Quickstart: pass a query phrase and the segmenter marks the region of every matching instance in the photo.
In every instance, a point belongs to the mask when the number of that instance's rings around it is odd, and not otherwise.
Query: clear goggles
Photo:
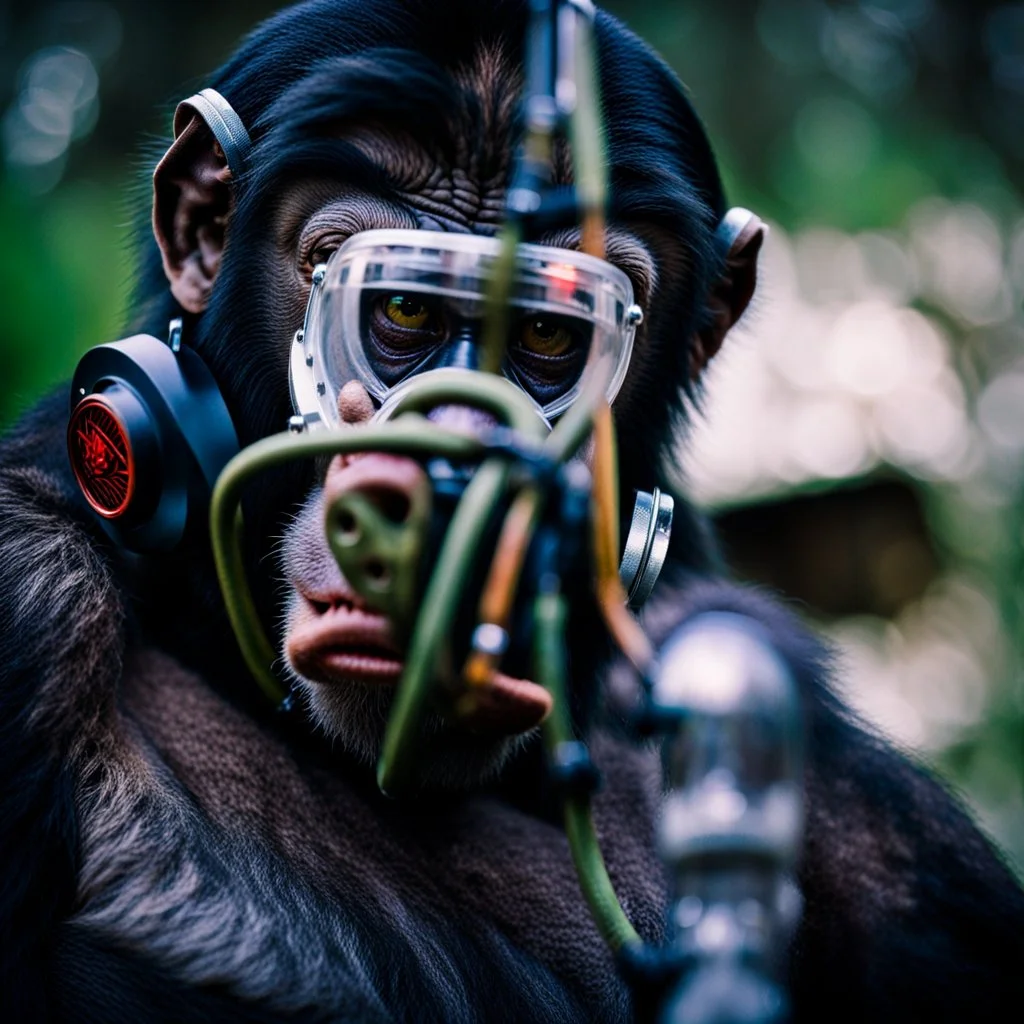
[[[499,240],[472,235],[414,230],[376,230],[356,234],[334,253],[325,267],[317,267],[303,328],[293,346],[290,375],[293,403],[308,424],[340,425],[337,394],[348,381],[361,381],[376,404],[384,409],[412,377],[447,366],[477,370],[490,277],[501,250]],[[627,275],[607,262],[572,250],[521,243],[518,250],[509,298],[508,340],[502,372],[532,398],[545,420],[553,421],[575,400],[584,385],[603,386],[609,402],[616,396],[628,367],[636,326],[642,318]]]

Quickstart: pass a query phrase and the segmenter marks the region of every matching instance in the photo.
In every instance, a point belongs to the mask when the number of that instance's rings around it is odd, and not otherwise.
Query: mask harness
[[[566,833],[586,902],[638,1002],[664,1021],[766,1022],[785,1019],[784,950],[799,916],[800,897],[791,879],[802,833],[802,722],[795,682],[758,624],[738,614],[703,613],[685,622],[656,652],[631,611],[648,599],[667,556],[673,499],[657,490],[639,493],[621,559],[615,442],[610,405],[627,370],[634,331],[642,318],[625,275],[604,261],[606,174],[590,0],[534,0],[528,29],[524,137],[498,239],[414,231],[372,231],[356,235],[315,271],[305,321],[292,344],[290,375],[294,413],[285,431],[238,450],[237,436],[215,381],[196,353],[181,345],[181,322],[172,322],[168,343],[144,335],[97,347],[84,356],[73,379],[68,440],[71,462],[84,496],[113,540],[132,551],[169,550],[209,501],[211,542],[227,610],[247,665],[266,696],[279,705],[290,701],[246,581],[241,496],[252,477],[294,460],[376,451],[410,457],[424,465],[431,485],[415,495],[401,523],[348,494],[326,508],[326,539],[344,577],[369,605],[387,615],[406,653],[376,772],[381,791],[395,796],[415,790],[422,718],[432,708],[454,722],[470,714],[501,668],[515,664],[550,693],[553,707],[542,727],[551,783],[562,798]],[[635,735],[660,744],[666,794],[656,839],[671,882],[664,943],[647,945],[628,921],[605,869],[589,806],[600,777],[570,716],[565,580],[586,579],[613,641],[635,667],[640,683]],[[207,89],[178,105],[175,134],[199,114],[221,147],[236,182],[250,159],[251,141],[241,119],[219,93]],[[351,378],[363,382],[379,411],[369,424],[342,426],[337,409],[337,390]],[[473,436],[445,429],[425,418],[431,410],[450,405],[481,409],[496,425]],[[575,184],[551,184],[552,150],[561,137],[572,147]],[[528,239],[579,223],[579,252],[534,245]],[[717,238],[725,256],[753,216],[737,208],[723,217]],[[575,456],[592,437],[592,472]]]

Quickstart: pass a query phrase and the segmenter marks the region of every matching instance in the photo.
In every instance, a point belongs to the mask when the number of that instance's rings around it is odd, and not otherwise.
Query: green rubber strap
[[[413,412],[420,413],[449,404],[475,407],[491,414],[502,424],[512,429],[528,441],[542,441],[549,433],[547,424],[535,403],[518,387],[503,377],[463,369],[443,368],[416,378],[405,388],[400,389],[387,406],[392,421],[407,413]]]
[[[517,220],[511,219],[506,221],[499,235],[501,248],[498,257],[492,266],[485,299],[484,327],[481,348],[480,369],[488,373],[497,374],[500,370],[506,352],[510,315],[510,302],[515,274],[516,257],[521,237],[521,226]]]
[[[569,130],[578,199],[581,208],[605,210],[607,198],[607,168],[603,120],[601,114],[600,84],[593,55],[593,28],[589,18],[579,17],[574,35],[574,54],[577,78],[576,102],[570,121]]]
[[[642,942],[619,903],[603,860],[592,817],[589,798],[574,797],[566,800],[564,808],[564,825],[573,860],[588,907],[601,935],[615,953],[625,945]],[[553,708],[543,727],[545,744],[549,757],[553,758],[560,744],[575,740],[568,708],[565,645],[566,604],[563,595],[548,593],[537,596],[534,606],[534,649],[537,677],[553,697]]]
[[[377,767],[378,784],[383,792],[394,795],[410,788],[421,720],[438,678],[438,660],[443,651],[475,560],[480,557],[479,543],[508,487],[509,467],[503,459],[489,459],[477,469],[460,500],[447,531],[416,622]],[[394,406],[393,416],[450,404],[470,405],[490,413],[518,434],[521,441],[540,444],[548,433],[547,425],[525,393],[502,378],[463,370],[453,369],[433,372],[416,383]]]
[[[543,444],[544,453],[554,462],[565,462],[574,456],[590,436],[593,430],[594,413],[598,404],[604,397],[605,381],[591,381],[559,420]]]

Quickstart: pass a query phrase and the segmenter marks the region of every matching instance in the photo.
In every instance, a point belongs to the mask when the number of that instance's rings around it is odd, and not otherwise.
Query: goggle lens
[[[292,359],[293,394],[298,412],[335,424],[337,392],[350,380],[360,380],[377,403],[384,403],[394,389],[416,374],[447,366],[477,369],[490,275],[501,248],[497,240],[475,236],[420,231],[384,230],[356,234],[330,258],[323,280],[312,293],[302,337],[302,359]],[[522,244],[518,249],[508,311],[509,332],[503,372],[532,398],[548,421],[560,415],[578,395],[585,379],[599,376],[610,401],[615,396],[628,363],[633,339],[631,283],[621,269],[573,250]]]

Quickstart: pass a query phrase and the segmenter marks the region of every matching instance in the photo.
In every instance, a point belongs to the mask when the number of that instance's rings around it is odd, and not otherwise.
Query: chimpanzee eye
[[[431,329],[431,310],[419,299],[397,295],[393,295],[384,302],[383,311],[388,320],[400,327],[411,330]]]
[[[555,316],[535,311],[523,317],[509,344],[507,355],[508,365],[517,383],[542,405],[554,400],[573,386],[578,379],[586,362],[592,335],[592,326],[585,321],[570,317]]]
[[[552,357],[563,356],[573,344],[573,337],[569,329],[553,320],[536,317],[524,322],[521,333],[520,344],[522,348],[534,354]]]
[[[312,250],[306,262],[311,267],[315,267],[322,264],[326,264],[338,247],[337,245],[319,245]]]
[[[299,249],[300,261],[304,267],[311,271],[314,267],[327,263],[333,255],[347,239],[348,235],[337,230],[321,231],[303,236],[299,243]]]
[[[389,387],[398,382],[431,352],[443,339],[445,331],[445,317],[442,307],[429,297],[420,298],[414,294],[388,293],[366,295],[363,315],[363,342],[366,355],[378,376]]]

